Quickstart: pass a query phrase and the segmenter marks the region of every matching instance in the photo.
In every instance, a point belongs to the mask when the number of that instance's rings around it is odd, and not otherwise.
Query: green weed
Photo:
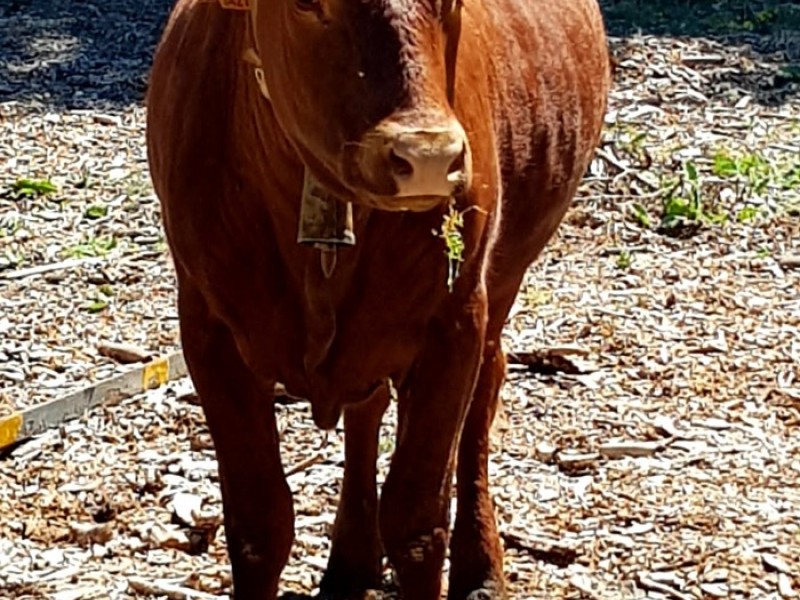
[[[649,228],[651,225],[651,220],[649,214],[647,210],[642,204],[638,203],[634,203],[632,207],[632,213],[637,222],[644,228]]]
[[[720,224],[727,219],[725,214],[711,211],[704,206],[702,190],[702,184],[696,165],[693,161],[687,161],[684,165],[684,172],[680,182],[671,186],[670,190],[665,196],[660,227],[661,231],[667,233],[676,233],[680,230],[687,227],[694,229],[704,224]]]
[[[752,206],[748,206],[739,210],[736,215],[736,220],[740,223],[744,224],[754,222],[758,217],[760,212],[758,208]]]
[[[58,191],[57,186],[47,179],[31,179],[23,178],[17,180],[12,186],[12,190],[17,197],[37,197],[52,194]]]
[[[626,270],[630,268],[633,262],[633,255],[627,251],[623,250],[618,255],[616,263],[616,267],[621,270]]]
[[[740,186],[738,197],[744,199],[750,196],[760,196],[766,192],[775,175],[773,165],[761,155],[753,153],[738,155],[732,154],[725,150],[720,150],[715,154],[712,172],[719,177],[735,179]]]
[[[70,247],[62,251],[62,255],[66,258],[76,258],[99,257],[104,256],[117,247],[117,241],[111,236],[101,236],[103,237],[90,238],[85,241]]]
[[[108,206],[103,204],[90,204],[84,212],[84,216],[91,219],[98,219],[104,217],[108,214]]]
[[[443,239],[445,244],[445,252],[448,262],[448,272],[447,283],[449,291],[452,292],[454,285],[459,273],[461,261],[463,263],[463,254],[465,247],[461,230],[464,224],[464,214],[470,210],[479,208],[477,206],[473,206],[461,211],[456,208],[453,200],[451,200],[448,210],[444,217],[439,233],[434,231],[434,234]]]
[[[800,82],[800,64],[785,65],[780,71],[780,76],[788,82]]]
[[[98,313],[104,311],[110,304],[114,294],[113,287],[109,284],[103,284],[97,287],[97,292],[94,296],[84,307],[85,310],[90,313]]]

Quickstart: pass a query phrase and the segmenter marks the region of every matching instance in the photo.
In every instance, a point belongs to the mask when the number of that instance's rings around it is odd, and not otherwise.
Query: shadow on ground
[[[720,44],[728,56],[727,63],[735,62],[735,68],[721,68],[719,75],[706,92],[710,96],[727,87],[735,87],[750,95],[758,104],[778,106],[800,96],[800,3],[778,0],[600,0],[611,40],[612,52],[618,57],[624,57],[631,36],[656,36],[676,38],[686,42],[702,38]],[[740,60],[731,61],[731,56]]]
[[[5,0],[0,7],[0,102],[14,101],[38,103],[55,110],[82,108],[119,108],[143,101],[152,54],[173,0],[84,0]],[[800,94],[800,3],[782,0],[601,0],[615,52],[626,38],[636,34],[690,37],[708,37],[734,47],[749,45],[755,68],[728,73],[731,83],[742,88],[762,104],[781,104]]]
[[[141,102],[144,96],[152,53],[174,0],[19,0],[0,0],[0,103],[12,101],[41,105],[52,110],[92,108],[110,110]]]

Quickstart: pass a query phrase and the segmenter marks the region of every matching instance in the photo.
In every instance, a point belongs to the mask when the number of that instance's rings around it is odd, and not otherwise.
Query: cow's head
[[[257,48],[263,61],[264,74],[277,119],[307,166],[323,185],[346,199],[390,210],[428,210],[470,183],[471,159],[465,131],[454,115],[451,105],[454,67],[460,27],[460,0],[251,0]]]

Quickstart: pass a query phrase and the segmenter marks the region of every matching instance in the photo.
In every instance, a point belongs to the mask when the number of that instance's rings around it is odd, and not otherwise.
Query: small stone
[[[98,352],[102,355],[124,364],[131,363],[144,362],[152,358],[152,354],[146,350],[138,346],[131,344],[111,342],[104,342],[98,345]]]
[[[713,597],[722,598],[728,597],[729,593],[729,589],[727,584],[723,583],[701,583],[699,587],[706,594]]]
[[[555,446],[550,443],[546,441],[541,441],[536,447],[536,452],[537,458],[541,461],[546,463],[552,461],[554,457],[557,450]]]

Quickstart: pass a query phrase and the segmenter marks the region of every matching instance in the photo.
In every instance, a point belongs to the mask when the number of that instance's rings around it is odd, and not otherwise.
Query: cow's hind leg
[[[179,293],[181,329],[184,352],[191,375],[200,399],[215,447],[221,485],[224,513],[224,523],[233,578],[233,597],[237,600],[274,600],[277,596],[279,576],[288,558],[293,539],[294,518],[291,494],[283,472],[279,451],[279,443],[271,391],[261,387],[241,359],[231,334],[225,325],[209,316],[201,295],[184,281]]]
[[[327,569],[320,585],[322,599],[330,600],[361,599],[365,590],[378,588],[381,582],[381,570],[382,552],[378,529],[378,499],[376,483],[379,433],[382,418],[390,400],[386,386],[381,386],[366,402],[346,408],[344,414],[345,442],[345,468],[341,494],[332,536],[332,547]]]

